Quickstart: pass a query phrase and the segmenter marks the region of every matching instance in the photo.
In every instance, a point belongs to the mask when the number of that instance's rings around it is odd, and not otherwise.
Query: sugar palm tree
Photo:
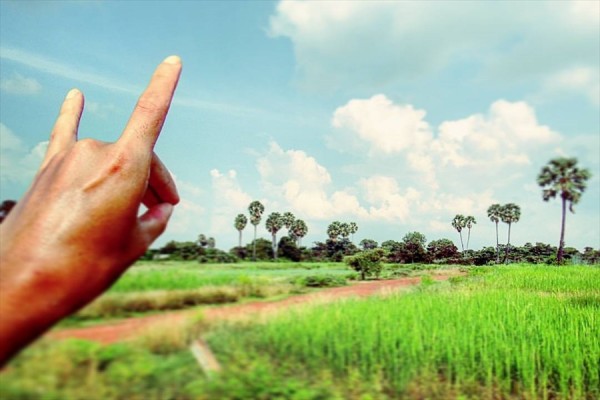
[[[254,201],[249,204],[248,210],[250,215],[250,221],[253,226],[254,224],[254,230],[253,251],[253,255],[252,260],[256,260],[256,233],[257,225],[261,222],[261,217],[264,211],[264,206],[258,201]]]
[[[273,256],[276,261],[277,259],[277,245],[276,236],[278,231],[283,227],[284,223],[283,219],[281,214],[277,212],[273,212],[267,217],[265,225],[267,230],[271,233],[272,237],[272,242]]]
[[[519,206],[513,203],[509,203],[502,206],[500,212],[500,217],[503,222],[508,224],[508,236],[506,249],[505,254],[505,263],[508,264],[509,251],[510,247],[510,243],[511,225],[519,221],[521,213]]]
[[[473,225],[477,223],[474,217],[472,216],[466,216],[465,219],[465,226],[466,226],[468,230],[467,249],[468,250],[469,249],[470,235],[471,227],[472,229]]]
[[[243,214],[238,214],[235,219],[234,222],[234,226],[239,232],[239,243],[238,247],[242,247],[242,232],[243,230],[246,226],[248,221],[247,217]]]
[[[491,221],[495,223],[496,227],[496,240],[497,244],[496,249],[497,256],[496,261],[497,265],[499,262],[499,243],[498,228],[498,224],[500,220],[501,205],[499,204],[493,204],[488,208],[487,213],[488,217]]]
[[[297,219],[299,220],[295,220],[291,227],[291,234],[293,238],[298,242],[296,243],[298,247],[301,245],[301,239],[307,234],[308,230],[308,228],[306,224],[303,220]]]
[[[284,212],[282,215],[282,219],[284,227],[288,230],[288,234],[289,232],[290,234],[291,228],[295,220],[295,216],[290,212]]]
[[[464,251],[464,246],[462,236],[462,230],[466,225],[465,218],[466,217],[460,214],[457,214],[452,221],[452,225],[458,232],[460,236],[461,246],[463,253]]]
[[[549,161],[548,165],[544,166],[537,178],[537,182],[543,190],[543,200],[546,201],[560,195],[562,206],[562,214],[560,240],[557,255],[557,261],[559,264],[562,262],[564,250],[564,240],[567,202],[568,203],[570,212],[574,213],[573,205],[578,203],[582,194],[586,188],[586,181],[592,176],[588,169],[581,169],[577,167],[577,158],[556,158]]]
[[[350,222],[349,225],[349,230],[351,235],[351,239],[353,242],[354,235],[358,230],[358,225],[354,222]]]
[[[330,239],[335,241],[341,235],[341,231],[342,225],[341,227],[341,222],[337,221],[333,221],[328,227],[327,232],[327,234]]]

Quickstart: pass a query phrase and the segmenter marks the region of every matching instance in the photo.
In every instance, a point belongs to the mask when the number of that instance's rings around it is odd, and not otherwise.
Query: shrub
[[[361,280],[365,280],[367,276],[373,276],[379,277],[382,269],[382,261],[385,251],[380,248],[364,251],[353,256],[346,257],[344,260],[347,264],[361,275]]]
[[[343,286],[347,284],[346,278],[341,276],[328,274],[324,275],[310,275],[298,278],[293,280],[293,283],[299,284],[305,287],[332,287]]]

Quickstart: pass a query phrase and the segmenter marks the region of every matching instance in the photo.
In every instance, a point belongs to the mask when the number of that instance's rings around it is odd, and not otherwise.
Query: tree
[[[350,227],[348,223],[344,222],[343,222],[339,224],[340,228],[340,237],[341,235],[343,239],[347,239],[350,235]]]
[[[448,239],[441,239],[437,240],[434,240],[429,243],[427,247],[427,251],[430,261],[448,261],[457,258],[459,254],[458,249],[452,241]]]
[[[543,200],[547,201],[560,195],[562,206],[561,228],[559,245],[557,255],[557,263],[561,264],[564,253],[564,240],[566,216],[566,208],[568,203],[570,212],[574,213],[573,205],[577,204],[586,188],[586,181],[592,176],[588,169],[581,169],[577,167],[577,158],[561,158],[550,159],[548,165],[544,166],[537,178],[537,183],[542,189]]]
[[[359,244],[363,249],[363,250],[367,250],[377,248],[378,246],[378,242],[372,239],[368,239],[364,238],[366,239],[361,240]]]
[[[488,217],[491,221],[495,223],[496,227],[496,243],[497,241],[496,250],[496,262],[498,265],[499,261],[499,243],[498,228],[498,224],[500,220],[501,212],[501,205],[499,204],[493,204],[488,208],[487,213]]]
[[[465,226],[466,226],[468,230],[467,249],[468,251],[469,247],[470,237],[470,232],[473,225],[477,223],[474,217],[472,216],[466,216],[465,219]]]
[[[298,219],[293,222],[293,223],[290,228],[291,233],[290,235],[296,242],[297,246],[301,246],[301,239],[307,234],[308,230],[308,228],[306,224],[303,220]]]
[[[277,212],[272,212],[267,218],[265,225],[267,230],[271,233],[272,237],[272,243],[274,259],[277,260],[277,245],[276,236],[278,231],[283,227],[284,223],[281,214]]]
[[[338,238],[341,234],[341,228],[342,230],[341,223],[338,221],[334,221],[328,226],[327,231],[328,238],[334,241],[338,239]]]
[[[508,264],[508,260],[510,248],[510,243],[511,225],[519,221],[521,213],[519,206],[513,203],[509,203],[502,206],[500,212],[500,217],[503,222],[508,224],[508,235],[507,244],[505,252],[505,263]]]
[[[238,214],[234,222],[234,226],[239,232],[239,244],[238,248],[242,246],[242,232],[243,230],[246,226],[248,221],[247,217],[243,214]]]
[[[254,225],[254,230],[253,251],[253,255],[252,259],[256,261],[256,235],[257,225],[261,222],[261,217],[264,211],[264,206],[258,201],[254,201],[250,203],[248,208],[250,219],[251,224]]]
[[[408,232],[403,238],[403,258],[411,261],[409,263],[420,262],[425,261],[426,252],[424,247],[426,242],[426,236],[419,232]]]
[[[351,237],[352,242],[354,238],[354,234],[358,231],[358,226],[355,222],[351,222],[347,225],[349,226],[349,231],[352,236]]]
[[[208,244],[208,239],[205,234],[200,234],[197,241],[198,245],[203,248],[207,246]]]
[[[290,212],[286,212],[282,214],[282,219],[284,227],[288,230],[288,234],[291,233],[291,228],[292,226],[295,221],[295,216]]]
[[[361,280],[365,280],[367,276],[375,275],[378,278],[382,268],[382,264],[381,262],[385,253],[382,248],[378,248],[374,249],[368,250],[359,253],[353,256],[349,256],[344,259],[345,263],[361,274]]]
[[[464,246],[462,236],[462,230],[466,225],[465,218],[466,217],[460,214],[457,214],[454,218],[452,222],[452,226],[457,230],[460,236],[461,246],[463,252],[464,250]]]

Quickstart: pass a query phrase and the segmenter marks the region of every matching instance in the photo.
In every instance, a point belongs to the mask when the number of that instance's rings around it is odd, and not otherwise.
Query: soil
[[[411,277],[402,279],[358,282],[348,286],[325,289],[312,293],[292,296],[281,300],[259,301],[223,306],[210,306],[201,308],[204,321],[209,323],[227,320],[235,320],[248,318],[257,319],[301,305],[305,304],[329,302],[341,299],[356,297],[365,297],[377,294],[388,294],[419,283],[420,277]],[[105,324],[82,328],[70,328],[55,330],[47,334],[50,338],[57,339],[77,338],[95,341],[100,343],[107,344],[133,339],[153,327],[163,325],[174,325],[182,322],[188,318],[199,313],[199,308],[170,312],[141,317],[131,318]],[[432,276],[436,280],[447,280],[451,275],[445,274]]]

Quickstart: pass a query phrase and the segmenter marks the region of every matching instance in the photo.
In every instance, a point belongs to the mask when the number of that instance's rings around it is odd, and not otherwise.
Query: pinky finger
[[[58,117],[52,131],[47,151],[44,160],[40,169],[44,168],[56,154],[76,143],[79,123],[83,111],[84,103],[84,98],[82,93],[76,89],[72,89],[67,95],[63,103]]]

